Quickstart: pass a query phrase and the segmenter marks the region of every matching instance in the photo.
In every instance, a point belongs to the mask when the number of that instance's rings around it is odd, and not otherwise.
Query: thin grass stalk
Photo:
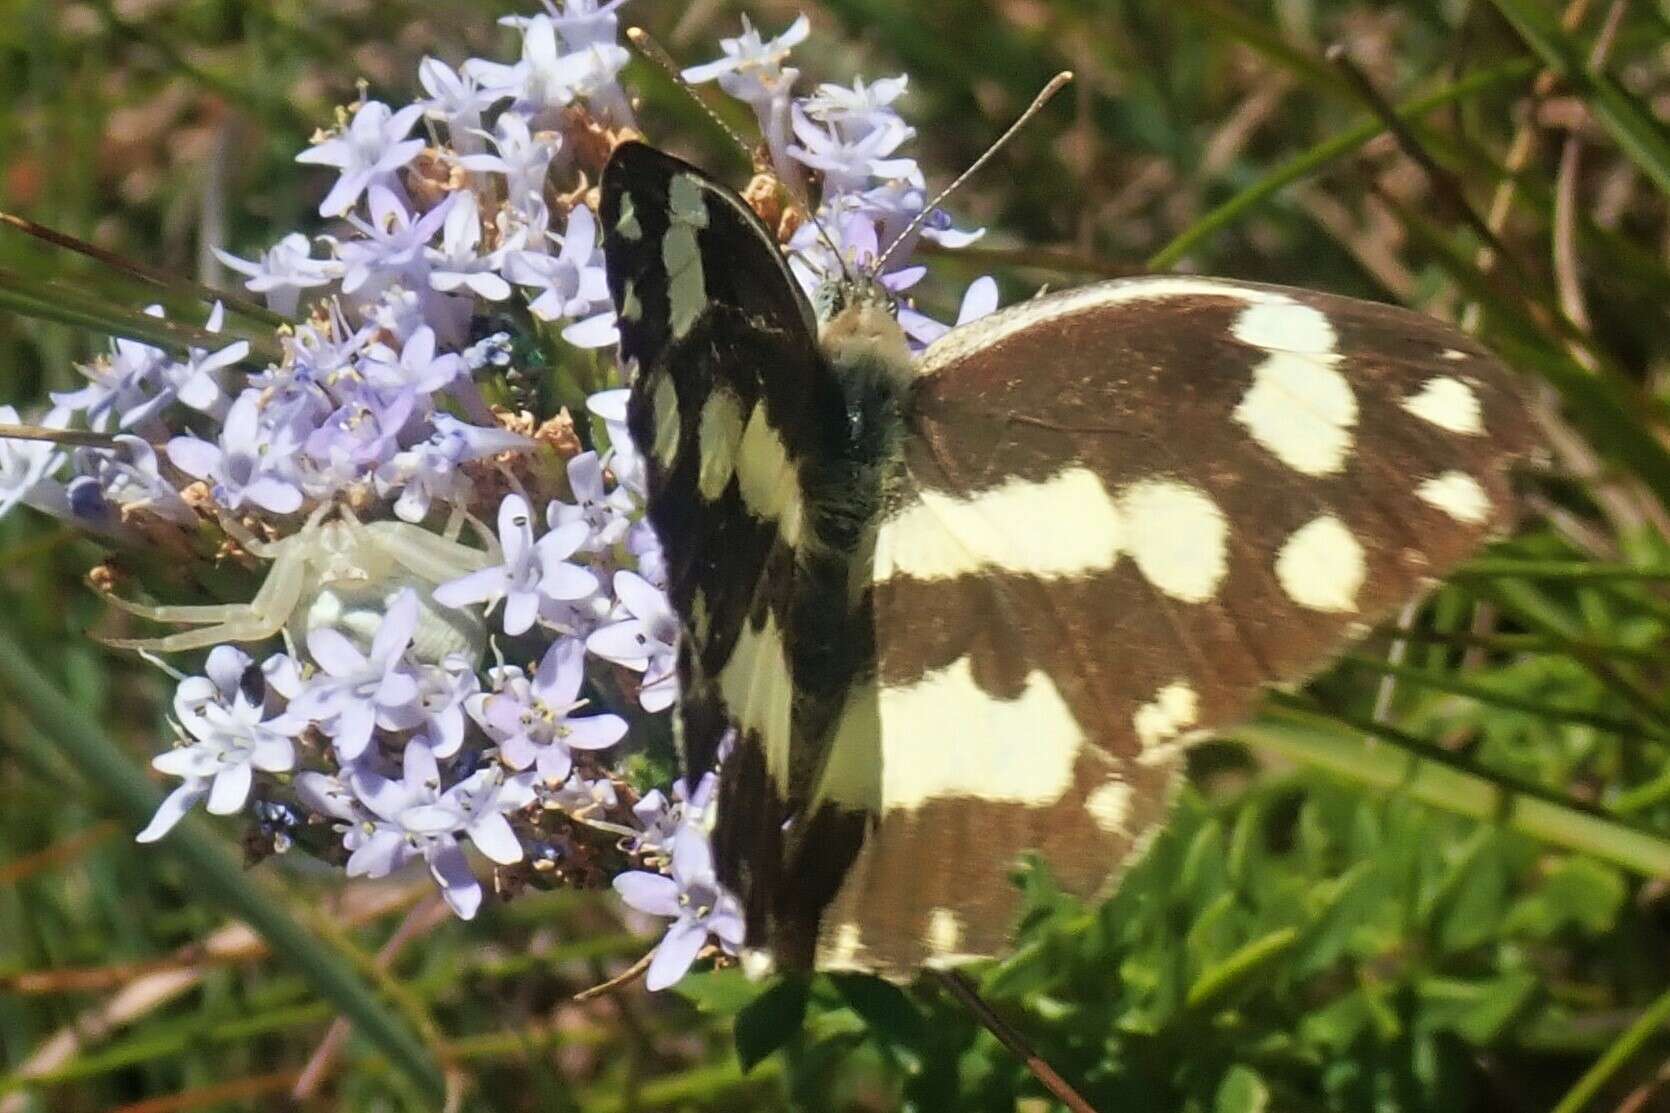
[[[1372,117],[1308,149],[1268,173],[1224,203],[1211,210],[1148,258],[1146,265],[1150,271],[1166,271],[1173,268],[1206,238],[1229,227],[1258,205],[1333,162],[1353,154],[1386,130],[1379,120]],[[1539,68],[1535,59],[1518,59],[1479,70],[1423,96],[1411,99],[1397,108],[1398,116],[1407,121],[1417,120],[1435,110],[1483,92],[1530,78]]]
[[[1531,49],[1581,96],[1589,110],[1618,146],[1663,192],[1670,196],[1670,136],[1644,105],[1607,74],[1585,64],[1583,46],[1561,28],[1553,13],[1541,0],[1491,0],[1497,9]]]
[[[1625,1065],[1638,1054],[1644,1045],[1660,1033],[1670,1022],[1670,991],[1656,999],[1605,1051],[1600,1057],[1578,1080],[1553,1109],[1551,1113],[1579,1113],[1590,1106],[1596,1096]]]
[[[1571,805],[1536,797],[1498,782],[1482,771],[1462,769],[1384,741],[1368,743],[1359,735],[1322,716],[1284,709],[1278,714],[1228,730],[1222,736],[1256,750],[1328,772],[1383,792],[1395,792],[1434,807],[1487,822],[1542,842],[1585,853],[1649,877],[1670,878],[1670,841]]]
[[[329,947],[284,910],[282,901],[247,874],[202,823],[186,822],[160,844],[189,870],[195,890],[247,923],[266,940],[276,955],[310,982],[321,996],[332,1002],[421,1091],[438,1100],[444,1093],[440,1074],[424,1046],[355,971],[355,962]],[[23,646],[7,631],[0,628],[0,687],[9,692],[25,715],[110,799],[111,806],[136,827],[148,823],[162,796],[146,775],[35,667]]]

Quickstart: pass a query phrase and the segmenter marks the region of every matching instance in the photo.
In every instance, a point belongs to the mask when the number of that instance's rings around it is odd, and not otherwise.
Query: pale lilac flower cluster
[[[179,680],[171,719],[178,741],[152,765],[178,782],[139,839],[159,840],[200,802],[213,815],[247,815],[278,852],[294,844],[343,863],[349,876],[379,877],[421,859],[458,916],[473,917],[485,895],[465,846],[497,866],[502,891],[552,878],[612,884],[633,909],[672,921],[648,974],[652,989],[678,980],[710,939],[733,954],[742,942],[741,909],[716,879],[710,846],[716,776],[640,795],[615,768],[634,719],[665,713],[677,699],[678,621],[666,596],[667,562],[643,514],[645,468],[626,431],[626,393],[617,380],[589,380],[588,415],[553,434],[540,415],[506,411],[507,373],[538,378],[528,352],[571,357],[579,382],[598,364],[584,352],[616,342],[597,220],[573,184],[597,181],[596,137],[637,125],[618,76],[626,63],[613,0],[544,0],[545,12],[505,20],[522,38],[515,60],[422,61],[422,99],[404,107],[365,99],[297,158],[330,171],[318,209],[329,234],[290,233],[252,259],[216,252],[249,292],[291,322],[278,332],[283,358],[261,366],[218,304],[199,328],[226,341],[178,353],[119,339],[36,424],[112,434],[111,449],[0,440],[0,514],[21,502],[121,541],[171,539],[182,554],[218,522],[233,539],[290,537],[322,520],[404,524],[402,579],[373,580],[320,550],[286,629],[285,651],[252,657],[255,645],[213,647],[200,674]],[[816,215],[849,268],[869,266],[927,204],[923,174],[899,149],[915,134],[893,107],[907,86],[903,77],[796,93],[789,53],[809,32],[804,16],[774,39],[745,26],[718,61],[686,71],[690,82],[713,80],[755,109],[778,175],[802,197],[812,168],[824,184]],[[844,265],[809,225],[788,244],[793,270],[810,292]],[[423,577],[422,554],[445,551],[466,520],[477,523],[479,566]],[[432,638],[435,615],[460,612],[490,632],[491,661],[477,638]],[[884,283],[902,292],[923,277],[902,243]],[[901,318],[914,341],[927,343],[947,327],[903,308]],[[965,319],[995,305],[995,287],[985,278],[964,297]],[[919,234],[953,245],[971,240],[935,212]],[[602,878],[582,872],[601,853],[614,864]]]
[[[935,210],[916,231],[906,232],[928,204],[925,178],[915,160],[898,152],[916,133],[892,105],[907,91],[907,77],[899,76],[869,83],[857,78],[851,86],[823,83],[809,96],[794,97],[792,90],[800,71],[785,64],[791,49],[809,35],[809,23],[803,15],[781,34],[767,40],[745,20],[741,36],[721,40],[724,58],[682,71],[691,84],[715,80],[726,93],[748,104],[756,114],[777,174],[795,190],[804,192],[807,167],[822,174],[822,192],[813,223],[801,224],[790,243],[790,267],[810,296],[845,269],[872,269],[882,254],[904,235],[888,261],[897,268],[877,277],[892,291],[901,295],[925,277],[926,267],[903,265],[918,235],[950,248],[965,246],[980,238],[983,232],[952,229],[948,214]],[[990,277],[981,277],[966,291],[957,323],[967,322],[996,309],[998,288]],[[949,328],[901,302],[899,320],[913,344],[926,346]]]

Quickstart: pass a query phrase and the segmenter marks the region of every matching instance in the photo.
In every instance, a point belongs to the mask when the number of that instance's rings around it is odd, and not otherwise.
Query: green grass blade
[[[1491,778],[1487,773],[1447,764],[1382,739],[1371,741],[1327,717],[1287,709],[1225,732],[1222,736],[1254,749],[1318,768],[1382,792],[1396,792],[1441,809],[1499,825],[1533,839],[1591,855],[1650,877],[1670,877],[1670,841],[1574,806],[1534,796]]]
[[[1524,698],[1461,679],[1451,672],[1399,665],[1383,659],[1357,655],[1347,655],[1342,659],[1345,663],[1422,686],[1460,696],[1490,706],[1532,715],[1550,722],[1568,722],[1610,732],[1627,738],[1646,733],[1664,740],[1670,740],[1670,730],[1651,722],[1643,723],[1579,709],[1555,707],[1539,701]]]
[[[247,874],[204,825],[188,820],[160,844],[188,866],[197,892],[245,922],[266,940],[272,951],[304,978],[418,1087],[439,1101],[445,1091],[437,1067],[423,1044],[362,979],[351,960],[324,943],[283,909],[281,901]],[[148,822],[162,796],[146,775],[35,667],[24,647],[7,631],[0,628],[0,684],[32,722],[108,797],[115,810],[137,827]]]
[[[1670,579],[1670,566],[1660,565],[1655,566],[1605,563],[1597,561],[1543,560],[1508,558],[1484,558],[1470,562],[1449,576],[1454,579],[1489,578],[1512,578],[1572,582],[1655,580]]]
[[[1201,242],[1234,223],[1250,210],[1275,196],[1287,187],[1319,171],[1323,167],[1358,150],[1385,130],[1378,120],[1370,118],[1314,146],[1266,174],[1185,229],[1146,261],[1150,271],[1170,270]],[[1539,67],[1535,59],[1518,59],[1478,71],[1399,107],[1398,116],[1413,122],[1434,110],[1494,88],[1529,79]]]
[[[261,367],[282,360],[282,350],[271,333],[254,335],[230,331],[218,333],[177,321],[150,316],[141,310],[86,298],[57,282],[28,277],[0,266],[0,307],[28,317],[51,321],[147,344],[181,355],[189,348],[216,350],[240,339],[250,341],[250,353],[241,363],[246,366]]]
[[[1289,42],[1273,22],[1239,3],[1225,3],[1218,0],[1183,0],[1181,8],[1210,25],[1214,34],[1226,36],[1237,40],[1266,57],[1276,65],[1327,96],[1345,99],[1353,95],[1350,86],[1337,71],[1308,51]]]
[[[1670,1023],[1670,992],[1659,996],[1606,1050],[1601,1056],[1578,1080],[1554,1108],[1552,1113],[1579,1113],[1591,1107],[1591,1102],[1619,1070]]]
[[[1582,49],[1559,27],[1554,6],[1542,0],[1491,0],[1496,8],[1549,69],[1563,77],[1583,98],[1591,111],[1623,152],[1664,192],[1670,195],[1670,137],[1648,109],[1607,74],[1593,71],[1584,63]]]

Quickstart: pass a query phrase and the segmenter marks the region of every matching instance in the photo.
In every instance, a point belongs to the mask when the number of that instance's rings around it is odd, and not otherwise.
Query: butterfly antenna
[[[633,25],[626,33],[628,39],[643,56],[665,72],[669,77],[732,142],[753,166],[755,158],[755,150],[683,77],[682,72],[673,58],[645,29]],[[852,277],[842,253],[819,219],[808,198],[801,195],[790,182],[780,180],[783,187],[803,210],[825,244],[831,251],[840,266],[844,277],[850,281]]]
[[[648,60],[664,71],[669,77],[734,144],[751,165],[754,159],[754,151],[743,137],[721,117],[719,113],[683,78],[682,72],[673,58],[644,28],[634,26],[627,29],[626,35],[635,48]]]
[[[901,245],[915,235],[946,199],[954,193],[998,152],[1068,84],[1075,78],[1071,71],[1061,71],[1050,80],[1009,128],[996,140],[965,170],[930,202],[882,252],[876,263],[876,274],[882,273],[887,261]]]

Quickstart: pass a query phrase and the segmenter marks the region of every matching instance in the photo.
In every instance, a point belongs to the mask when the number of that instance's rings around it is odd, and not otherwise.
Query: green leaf
[[[878,977],[860,974],[830,974],[826,976],[846,1005],[862,1018],[870,1028],[873,1035],[883,1043],[906,1048],[918,1048],[925,1042],[927,1030],[923,1015],[906,993],[897,986]]]
[[[1520,972],[1481,982],[1434,978],[1425,979],[1417,984],[1423,1022],[1429,1026],[1452,1031],[1472,1044],[1483,1046],[1496,1041],[1508,1026],[1531,1002],[1539,990],[1539,979],[1532,974]]]
[[[1229,993],[1242,986],[1265,968],[1285,955],[1299,939],[1299,929],[1285,926],[1246,944],[1225,959],[1206,969],[1188,990],[1186,1002],[1190,1009],[1199,1010],[1214,1007]]]
[[[809,978],[798,974],[787,974],[782,976],[736,1015],[733,1031],[737,1054],[745,1072],[773,1053],[798,1034],[803,1026],[810,988]]]
[[[1271,1096],[1268,1088],[1259,1074],[1251,1068],[1238,1063],[1226,1073],[1217,1090],[1213,1108],[1215,1113],[1264,1113],[1269,1108]]]
[[[731,1016],[739,1013],[762,994],[762,984],[749,979],[740,969],[735,967],[690,973],[675,983],[673,990],[693,1003],[702,1013],[720,1016]]]
[[[1590,859],[1573,857],[1561,862],[1538,891],[1516,903],[1509,911],[1502,929],[1506,932],[1525,932],[1539,938],[1549,938],[1569,927],[1594,935],[1601,935],[1612,929],[1625,900],[1626,892],[1623,880],[1616,871]]]

